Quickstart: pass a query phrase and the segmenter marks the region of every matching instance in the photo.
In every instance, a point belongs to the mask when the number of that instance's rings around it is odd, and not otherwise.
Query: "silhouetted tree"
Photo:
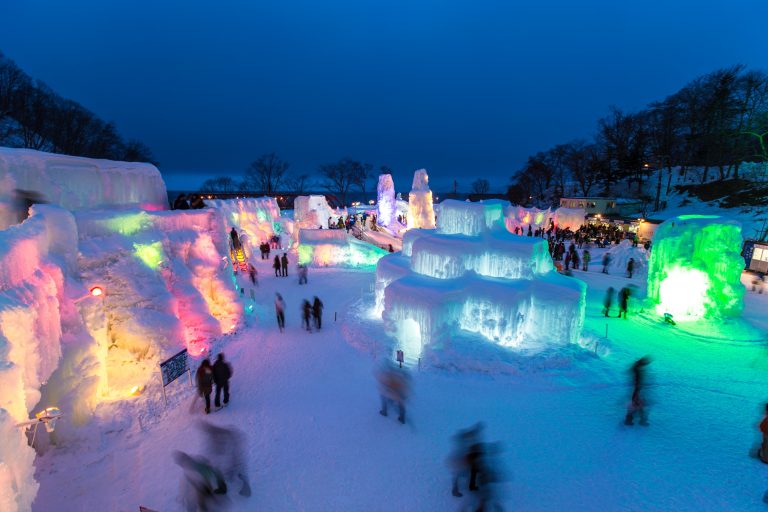
[[[349,158],[346,158],[332,164],[321,165],[319,169],[320,173],[325,179],[324,187],[331,192],[337,194],[343,203],[347,205],[347,196],[350,190],[354,186],[360,187],[364,193],[364,185],[361,186],[366,180],[372,166]]]
[[[262,192],[268,195],[276,193],[285,178],[289,166],[288,162],[281,160],[274,152],[263,155],[253,162],[246,171],[244,182],[244,186],[249,190]]]
[[[487,179],[479,178],[472,183],[472,189],[473,193],[478,194],[487,194],[490,188],[490,185]]]

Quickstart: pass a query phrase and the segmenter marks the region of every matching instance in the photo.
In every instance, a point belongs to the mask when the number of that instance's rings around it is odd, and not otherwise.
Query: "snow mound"
[[[304,229],[319,229],[320,227],[327,228],[329,219],[335,224],[340,217],[347,215],[346,209],[332,209],[328,204],[325,196],[317,195],[311,195],[309,196],[299,196],[294,199],[294,218],[297,228]]]
[[[640,275],[646,275],[648,271],[649,252],[642,247],[633,247],[631,240],[623,240],[617,245],[612,245],[606,252],[610,257],[609,272],[616,274],[627,273],[627,268],[630,258],[634,260],[634,267],[633,274]]]

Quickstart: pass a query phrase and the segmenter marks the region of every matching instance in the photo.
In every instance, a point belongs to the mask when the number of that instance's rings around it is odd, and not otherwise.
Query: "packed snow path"
[[[234,367],[231,405],[206,417],[200,409],[190,414],[191,391],[183,380],[169,386],[169,408],[165,410],[156,384],[135,400],[101,408],[98,420],[84,430],[84,439],[49,450],[36,461],[41,486],[34,510],[137,511],[139,504],[163,512],[182,509],[177,500],[180,471],[170,458],[174,448],[198,454],[201,443],[196,421],[205,418],[220,425],[236,425],[247,433],[252,498],[238,498],[230,510],[307,511],[453,511],[470,503],[450,496],[450,474],[445,462],[455,430],[485,420],[488,441],[502,441],[507,483],[502,487],[505,510],[765,510],[761,497],[768,485],[768,467],[749,457],[766,392],[765,377],[768,364],[763,343],[726,343],[688,334],[647,318],[607,319],[599,313],[605,287],[626,285],[625,277],[590,272],[585,278],[590,285],[584,340],[597,343],[596,354],[580,348],[504,363],[495,348],[460,340],[435,362],[440,366],[412,372],[415,394],[410,404],[408,425],[380,416],[373,354],[385,352],[381,323],[370,318],[372,273],[310,269],[309,286],[298,286],[295,275],[276,279],[265,262],[258,261],[261,286],[256,292],[256,319],[252,326],[218,343]],[[649,428],[621,426],[629,391],[626,369],[632,360],[647,353],[655,358],[649,369],[652,404]],[[316,294],[325,302],[324,330],[309,334],[300,329],[299,304]],[[286,301],[287,331],[281,334],[276,328],[273,306],[274,291],[281,291]],[[748,294],[747,317],[761,316],[763,329],[768,297]],[[470,363],[490,371],[462,371]],[[606,321],[609,340],[603,339]]]

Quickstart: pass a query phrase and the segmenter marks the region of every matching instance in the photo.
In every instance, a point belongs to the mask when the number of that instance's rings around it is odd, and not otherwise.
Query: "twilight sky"
[[[609,0],[462,0],[0,0],[0,48],[29,74],[47,83],[59,94],[78,101],[105,119],[115,121],[122,135],[144,141],[154,152],[170,189],[196,187],[208,176],[239,175],[256,156],[273,150],[290,162],[293,170],[314,174],[319,164],[333,162],[345,156],[394,168],[397,191],[409,191],[413,169],[427,167],[435,190],[445,190],[455,178],[463,190],[477,177],[487,177],[499,192],[530,154],[561,142],[589,136],[610,105],[633,110],[673,92],[697,75],[737,63],[768,70],[765,29],[768,2],[761,0],[647,0],[640,2]]]

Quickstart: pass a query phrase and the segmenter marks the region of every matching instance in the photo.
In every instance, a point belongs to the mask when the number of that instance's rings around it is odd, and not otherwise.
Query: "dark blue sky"
[[[477,177],[486,177],[500,190],[531,153],[574,138],[589,136],[610,104],[633,110],[671,93],[696,76],[735,63],[767,69],[766,32],[768,2],[761,0],[716,2],[697,0],[594,1],[550,0],[528,2],[476,0],[240,0],[196,1],[156,0],[0,0],[0,49],[30,74],[116,124],[123,135],[145,141],[155,153],[170,188],[198,185],[204,178],[221,174],[238,175],[260,153],[275,151],[292,164],[292,169],[313,174],[318,165],[346,156],[394,168],[397,190],[408,191],[414,169],[426,166],[436,189],[443,189],[456,178],[463,190]]]

